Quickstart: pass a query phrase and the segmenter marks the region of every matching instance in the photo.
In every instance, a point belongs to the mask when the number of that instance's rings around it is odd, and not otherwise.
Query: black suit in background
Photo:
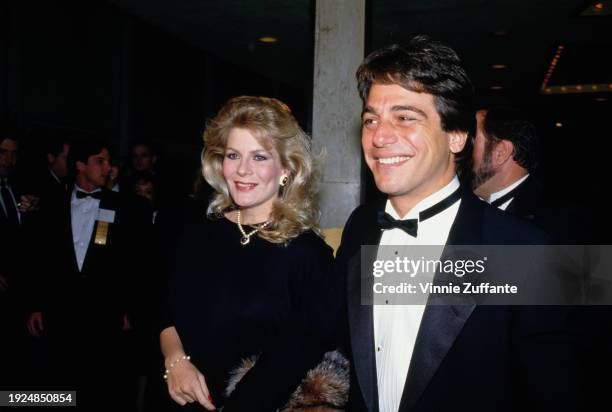
[[[548,232],[556,244],[586,245],[595,243],[593,226],[594,211],[576,206],[575,202],[583,199],[576,199],[575,193],[568,192],[564,198],[550,200],[546,198],[543,184],[531,175],[517,187],[514,198],[505,210],[509,214],[530,220]],[[585,394],[583,406],[588,408],[587,404],[594,407],[606,401],[607,381],[599,378],[612,369],[612,306],[587,306],[573,308],[569,321],[580,381],[584,387],[580,391]]]
[[[461,411],[526,410],[533,407],[549,410],[572,410],[574,395],[570,340],[566,331],[567,309],[562,307],[463,306],[428,306],[423,316],[401,401],[400,411]],[[263,354],[257,365],[238,386],[232,398],[226,405],[225,411],[269,411],[279,406],[299,381],[300,372],[312,366],[322,351],[344,343],[351,361],[351,387],[347,411],[378,411],[378,400],[372,307],[361,305],[359,254],[361,245],[377,245],[381,235],[376,223],[377,207],[361,206],[353,213],[346,226],[329,285],[322,286],[318,295],[312,298],[313,312],[278,344]],[[466,192],[446,243],[461,245],[546,244],[549,240],[543,233],[518,219],[506,215]]]
[[[0,353],[14,353],[18,346],[18,341],[17,336],[18,332],[18,312],[16,306],[17,302],[14,291],[14,287],[18,262],[15,254],[19,252],[20,234],[20,226],[10,219],[0,205],[0,275],[6,283],[6,289],[0,288],[0,329],[3,335],[0,339]],[[9,363],[0,369],[0,389],[8,388],[11,377],[14,373],[14,365],[10,357],[7,363]],[[11,183],[12,195],[18,200],[19,196]]]
[[[78,388],[81,404],[107,402],[100,397],[114,393],[116,406],[127,384],[124,380],[130,371],[127,367],[131,360],[125,346],[125,334],[122,330],[124,314],[130,314],[138,270],[135,263],[142,243],[138,237],[146,226],[132,206],[125,204],[117,193],[103,189],[99,208],[115,211],[114,222],[109,224],[107,241],[105,245],[94,244],[94,240],[100,222],[96,221],[81,271],[79,271],[73,242],[71,218],[72,187],[68,192],[48,202],[43,212],[42,223],[38,230],[32,255],[32,280],[27,293],[32,296],[29,305],[29,312],[42,312],[44,328],[41,338],[48,352],[50,385],[61,388]]]
[[[5,273],[13,272],[15,263],[14,254],[18,249],[20,232],[20,221],[15,222],[12,218],[10,218],[4,208],[0,204],[0,249],[4,258],[0,260],[0,272]],[[16,203],[18,203],[21,195],[18,183],[12,180],[7,181],[7,186],[5,190],[14,198]],[[17,207],[14,203],[13,206],[16,211]],[[8,201],[12,201],[12,199],[8,199]]]
[[[17,389],[21,382],[20,376],[22,371],[23,359],[27,359],[25,344],[27,340],[27,332],[23,322],[23,313],[22,296],[20,295],[21,285],[24,281],[25,272],[24,267],[27,260],[28,237],[26,232],[36,223],[38,212],[32,211],[21,214],[17,224],[10,221],[0,206],[0,274],[6,279],[7,287],[5,291],[0,291],[0,329],[2,333],[0,340],[0,353],[10,353],[12,356],[7,356],[3,365],[0,369],[0,388],[7,388]],[[11,193],[17,203],[21,200],[23,184],[19,179],[9,179]]]
[[[66,178],[60,178],[55,176],[50,168],[44,167],[46,168],[38,170],[29,177],[28,187],[31,193],[42,198],[53,198],[56,196],[66,193],[71,186]]]
[[[511,215],[526,219],[541,228],[551,236],[555,244],[588,244],[591,240],[593,229],[593,213],[578,204],[581,199],[571,193],[560,193],[561,197],[557,196],[553,193],[548,193],[545,186],[537,176],[530,175],[514,189],[514,197],[504,211]]]

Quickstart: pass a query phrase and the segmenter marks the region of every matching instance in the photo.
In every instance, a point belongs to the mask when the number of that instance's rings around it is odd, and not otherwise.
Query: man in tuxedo
[[[450,410],[523,410],[534,407],[556,410],[571,408],[570,351],[564,324],[567,313],[563,308],[514,306],[440,305],[362,305],[361,246],[424,245],[504,245],[545,244],[549,239],[537,229],[482,202],[458,183],[456,163],[474,130],[473,88],[455,52],[448,47],[420,35],[404,46],[394,45],[372,52],[357,70],[358,87],[363,103],[362,145],[366,163],[372,172],[378,188],[388,196],[385,205],[362,205],[353,212],[346,225],[329,285],[315,285],[319,292],[312,298],[313,306],[275,346],[262,354],[257,364],[237,387],[225,407],[226,411],[268,411],[280,406],[308,367],[312,366],[323,351],[343,343],[351,361],[350,393],[346,410],[379,412]]]
[[[475,194],[492,205],[514,215],[533,219],[537,213],[542,201],[540,197],[543,192],[532,176],[537,163],[538,138],[534,125],[518,110],[506,107],[493,107],[485,110],[479,110],[476,115],[477,125],[477,131],[474,139],[473,162],[473,177],[472,184]]]
[[[47,345],[50,356],[50,381],[62,389],[77,389],[80,403],[91,407],[126,396],[126,354],[123,345],[126,331],[130,329],[130,300],[133,296],[133,277],[136,269],[134,251],[137,246],[138,215],[132,212],[119,195],[105,188],[110,171],[110,157],[108,148],[103,142],[74,142],[69,155],[68,166],[74,177],[74,183],[67,192],[60,193],[41,211],[43,223],[36,238],[31,299],[27,326],[31,335],[40,338]]]
[[[18,140],[12,135],[0,136],[0,213],[0,224],[4,231],[17,228],[21,222],[21,214],[19,210],[20,197],[14,179],[14,173],[16,169],[18,149]]]
[[[589,214],[566,199],[555,199],[547,193],[546,188],[536,176],[539,152],[539,139],[535,127],[523,112],[513,107],[492,107],[476,112],[477,130],[474,140],[474,149],[472,155],[472,188],[477,196],[509,214],[529,220],[550,234],[556,243],[565,244],[583,244],[589,241],[591,229]]]
[[[0,341],[0,347],[1,353],[16,353],[18,344],[18,331],[17,324],[18,314],[15,287],[18,275],[21,228],[22,214],[19,208],[20,196],[17,183],[14,178],[17,163],[18,141],[11,132],[2,130],[0,136],[0,271],[0,328],[3,332],[3,337]],[[0,373],[0,387],[6,388],[14,374],[12,357]]]

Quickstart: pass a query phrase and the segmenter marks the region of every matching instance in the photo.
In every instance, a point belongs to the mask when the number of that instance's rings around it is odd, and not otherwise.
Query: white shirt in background
[[[78,199],[76,195],[76,190],[86,192],[75,185],[71,198],[71,220],[73,243],[79,271],[81,271],[83,264],[93,232],[94,226],[98,215],[100,200],[90,197]],[[99,189],[93,192],[100,191]]]

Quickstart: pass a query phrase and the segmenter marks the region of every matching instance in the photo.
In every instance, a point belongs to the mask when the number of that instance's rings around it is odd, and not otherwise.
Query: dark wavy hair
[[[435,107],[441,119],[441,129],[447,132],[467,132],[466,147],[455,158],[460,170],[465,169],[466,160],[471,158],[472,139],[475,134],[475,98],[473,86],[456,52],[449,47],[426,36],[421,35],[413,38],[405,45],[394,44],[375,51],[368,55],[358,69],[356,74],[359,94],[365,107],[372,84],[396,84],[408,90],[419,93],[425,93],[433,95]]]
[[[493,107],[486,110],[483,123],[483,132],[486,138],[486,150],[488,151],[497,143],[502,140],[509,140],[514,146],[513,160],[522,167],[532,172],[536,169],[538,162],[538,155],[539,141],[535,126],[528,120],[526,115],[518,109],[510,107]]]
[[[86,164],[90,156],[97,155],[104,149],[111,151],[110,145],[105,142],[97,140],[83,140],[81,141],[74,141],[69,152],[67,161],[69,178],[70,177],[74,179],[78,173],[76,162],[79,161]]]

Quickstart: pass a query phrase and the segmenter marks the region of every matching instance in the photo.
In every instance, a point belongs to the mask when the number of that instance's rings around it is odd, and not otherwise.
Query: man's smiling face
[[[369,92],[362,118],[362,144],[367,165],[371,169],[378,189],[387,194],[392,202],[407,202],[411,207],[419,201],[448,184],[455,174],[454,154],[463,149],[466,136],[460,133],[450,133],[442,130],[440,117],[435,107],[433,94],[413,92],[395,84],[373,84]]]

